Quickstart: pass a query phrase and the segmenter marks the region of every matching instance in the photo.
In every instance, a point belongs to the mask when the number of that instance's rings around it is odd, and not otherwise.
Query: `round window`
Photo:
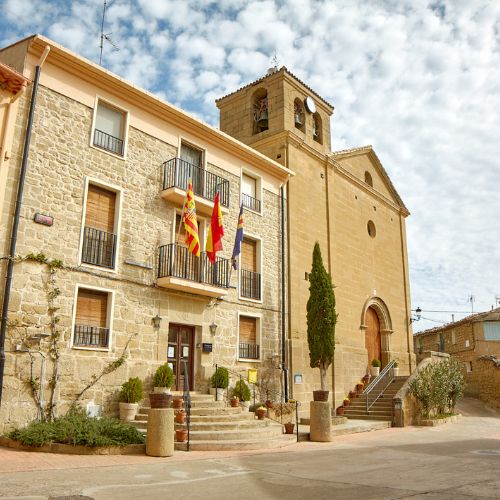
[[[370,237],[374,238],[376,235],[376,228],[374,222],[370,220],[367,224],[367,230]]]

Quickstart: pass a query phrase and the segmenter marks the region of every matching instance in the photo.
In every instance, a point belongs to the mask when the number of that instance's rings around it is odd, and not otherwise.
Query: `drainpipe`
[[[409,299],[408,295],[407,284],[408,270],[406,264],[405,252],[406,234],[403,230],[403,216],[400,210],[399,216],[400,234],[401,243],[402,265],[404,281],[404,291],[406,327],[407,331],[407,350],[408,356],[409,370],[410,376],[412,372],[411,345],[410,347],[411,323],[411,312],[408,307],[408,303]]]
[[[285,273],[285,205],[284,188],[282,184],[280,188],[281,202],[281,292],[282,313],[281,326],[281,344],[282,350],[281,354],[284,384],[284,392],[285,402],[288,402],[289,397],[288,384],[288,371],[286,359],[286,349],[287,345],[286,340],[286,310],[285,306],[286,296],[285,284],[286,286]]]
[[[37,66],[35,72],[35,78],[33,82],[33,86],[27,126],[20,172],[14,218],[12,228],[10,245],[5,282],[5,290],[3,300],[1,321],[0,328],[0,407],[2,402],[3,382],[5,366],[5,342],[8,316],[8,312],[13,275],[13,267],[16,248],[18,231],[25,179],[27,170],[30,142],[34,116],[35,107],[41,68],[50,50],[50,46],[46,46]]]

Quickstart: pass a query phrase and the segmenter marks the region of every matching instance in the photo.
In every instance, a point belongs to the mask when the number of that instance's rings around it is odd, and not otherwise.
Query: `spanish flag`
[[[198,231],[198,227],[192,183],[191,179],[189,179],[185,203],[184,205],[183,220],[186,233],[186,242],[188,246],[188,251],[199,258],[200,254],[200,245]]]
[[[220,206],[220,193],[217,192],[214,202],[214,207],[212,213],[210,225],[206,245],[206,252],[209,259],[213,265],[216,261],[216,252],[223,250],[222,239],[224,232],[221,209]]]

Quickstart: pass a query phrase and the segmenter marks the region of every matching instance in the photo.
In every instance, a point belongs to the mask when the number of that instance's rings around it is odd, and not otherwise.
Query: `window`
[[[295,127],[303,132],[305,131],[305,117],[304,108],[301,100],[297,98],[296,98],[294,102],[294,123]]]
[[[244,237],[242,242],[240,264],[240,297],[255,300],[261,300],[261,289],[260,258],[260,241]]]
[[[317,112],[313,114],[313,139],[317,142],[321,144],[323,143],[322,130],[322,121],[320,116]]]
[[[244,207],[259,213],[261,212],[260,188],[260,184],[259,180],[243,172],[241,182],[241,202]]]
[[[180,150],[180,162],[178,176],[181,181],[181,189],[187,189],[188,185],[188,180],[192,179],[193,190],[194,194],[203,195],[204,191],[203,151],[188,144],[183,141],[182,140]]]
[[[253,134],[258,134],[269,129],[268,123],[269,123],[267,90],[263,88],[259,88],[253,95],[252,103],[253,115]]]
[[[83,240],[81,260],[82,263],[94,265],[111,269],[114,269],[115,265],[117,244],[116,226],[118,193],[93,184],[88,184],[84,222]]]
[[[93,142],[94,146],[120,156],[124,156],[124,144],[126,125],[126,113],[98,99],[95,115]]]
[[[500,322],[484,322],[484,339],[487,340],[495,340],[500,341]]]
[[[368,233],[371,238],[375,238],[376,234],[376,228],[374,222],[370,220],[367,224],[367,229]]]
[[[109,348],[110,330],[109,312],[111,303],[110,292],[83,288],[78,288],[77,293],[73,340],[72,345],[76,347],[105,348]]]
[[[367,171],[365,171],[365,183],[371,187],[373,187],[373,182],[371,174]]]
[[[258,342],[258,331],[260,322],[259,318],[240,315],[239,318],[239,359],[257,360],[260,359],[260,350]]]
[[[437,347],[437,351],[440,352],[444,352],[445,348],[445,342],[444,335],[441,333],[440,333],[436,335]]]

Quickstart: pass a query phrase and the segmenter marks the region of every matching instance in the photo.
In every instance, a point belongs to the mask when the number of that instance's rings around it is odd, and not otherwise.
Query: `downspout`
[[[288,382],[288,371],[286,353],[287,348],[286,335],[286,295],[285,262],[285,205],[284,188],[282,184],[280,188],[281,202],[281,293],[282,314],[281,323],[281,354],[284,385],[284,392],[285,402],[288,402],[289,397]]]
[[[10,246],[7,267],[5,282],[5,290],[3,299],[0,332],[0,407],[2,402],[3,384],[5,365],[5,344],[8,313],[13,275],[13,269],[17,240],[18,231],[25,179],[27,170],[30,142],[33,124],[34,114],[38,89],[38,85],[42,66],[51,48],[47,45],[36,67],[29,112],[20,173],[18,187],[14,218],[12,228]]]
[[[407,272],[405,254],[405,245],[406,237],[402,237],[407,235],[403,234],[403,216],[401,212],[399,213],[400,223],[400,230],[401,246],[402,262],[404,282],[404,288],[405,310],[406,321],[407,337],[407,347],[409,367],[409,372],[411,376],[412,370],[411,350],[410,345],[410,327],[411,321],[410,312],[408,308],[408,301],[407,278]]]

